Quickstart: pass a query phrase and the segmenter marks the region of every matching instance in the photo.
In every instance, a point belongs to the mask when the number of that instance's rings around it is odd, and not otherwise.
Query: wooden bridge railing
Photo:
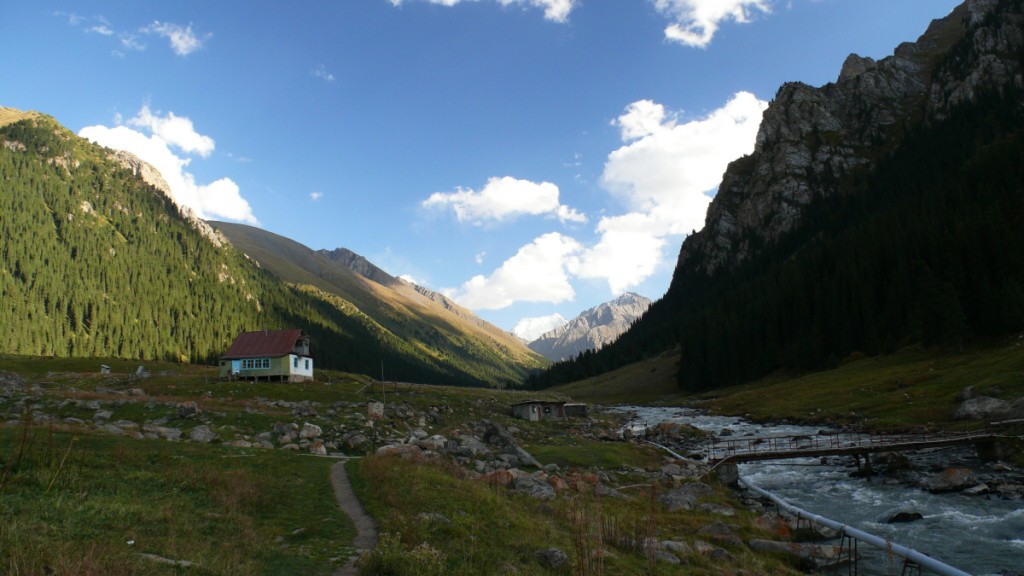
[[[715,462],[727,459],[734,461],[755,460],[778,458],[809,457],[828,454],[859,453],[972,443],[994,437],[998,434],[991,430],[981,430],[972,432],[952,434],[941,433],[911,434],[907,433],[882,435],[851,432],[822,432],[812,435],[797,435],[727,438],[716,437],[709,442],[706,449],[709,461]]]

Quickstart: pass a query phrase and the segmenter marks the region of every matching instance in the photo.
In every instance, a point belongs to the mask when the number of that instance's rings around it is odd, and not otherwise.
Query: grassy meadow
[[[777,373],[758,381],[696,394],[685,394],[674,385],[679,355],[666,354],[598,377],[553,388],[550,392],[567,395],[581,401],[701,407],[720,414],[741,415],[760,421],[787,420],[812,423],[848,425],[873,430],[903,430],[922,427],[953,430],[980,424],[953,421],[952,414],[958,406],[957,395],[970,385],[974,394],[1010,400],[1024,396],[1024,336],[976,346],[957,353],[916,347],[905,349],[891,355],[870,357],[854,354],[835,369],[804,374]]]

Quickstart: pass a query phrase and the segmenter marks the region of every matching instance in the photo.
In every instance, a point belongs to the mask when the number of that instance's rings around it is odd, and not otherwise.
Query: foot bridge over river
[[[755,461],[847,455],[857,458],[859,467],[863,456],[865,471],[870,472],[870,455],[874,453],[918,450],[970,444],[985,444],[1004,435],[996,428],[956,433],[890,434],[884,435],[841,432],[820,432],[814,435],[717,437],[707,444],[707,458],[713,469],[722,466],[735,468],[736,464]],[[932,573],[942,576],[971,576],[966,572],[943,563],[922,553],[836,521],[793,506],[775,495],[749,483],[736,474],[736,478],[740,484],[775,502],[778,507],[797,518],[834,529],[842,538],[836,559],[837,563],[846,563],[850,575],[858,574],[858,541],[887,552],[889,558],[898,557],[903,560],[902,575]]]
[[[989,442],[1003,435],[995,428],[968,432],[953,433],[889,434],[884,435],[843,432],[820,432],[814,435],[758,436],[731,438],[717,437],[706,445],[707,461],[713,465],[769,460],[847,455],[859,458],[863,455],[868,462],[870,454],[882,452],[896,452]]]

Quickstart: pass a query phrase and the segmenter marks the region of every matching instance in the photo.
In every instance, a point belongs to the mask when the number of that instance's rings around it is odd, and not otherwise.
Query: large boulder
[[[177,404],[176,409],[178,417],[183,419],[196,417],[202,412],[195,401],[185,401]]]
[[[306,422],[303,426],[299,433],[299,437],[303,439],[312,439],[317,438],[322,435],[322,430],[320,426]]]
[[[693,510],[700,499],[713,493],[715,490],[708,485],[698,482],[693,482],[661,494],[656,498],[658,502],[667,507],[668,511],[689,510]]]
[[[972,471],[966,468],[950,468],[945,470],[928,481],[926,487],[930,492],[935,493],[950,492],[961,491],[976,485],[977,481]]]
[[[422,454],[422,450],[414,444],[392,444],[378,448],[375,452],[376,455],[385,455],[397,456],[406,459],[413,459],[418,457]]]
[[[534,556],[541,565],[547,568],[557,570],[568,564],[569,558],[565,552],[557,548],[549,548],[535,552]]]
[[[192,429],[189,433],[189,438],[193,441],[203,443],[208,443],[214,440],[219,436],[211,430],[208,425],[203,424]]]
[[[546,482],[530,476],[522,476],[513,479],[509,487],[511,491],[539,499],[552,499],[556,496],[554,488]]]
[[[953,420],[982,420],[1005,416],[1010,410],[1010,404],[1002,400],[984,396],[978,396],[966,400],[953,412]]]

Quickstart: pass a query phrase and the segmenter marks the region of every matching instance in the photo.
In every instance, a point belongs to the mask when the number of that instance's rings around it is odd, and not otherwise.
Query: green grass
[[[551,388],[550,392],[570,397],[578,401],[606,404],[622,404],[645,405],[662,402],[667,398],[679,396],[679,390],[675,380],[680,356],[678,352],[667,352],[654,358],[642,361],[599,376]]]
[[[561,467],[584,468],[604,468],[611,469],[627,467],[640,468],[654,467],[662,462],[662,456],[655,447],[647,445],[638,445],[616,442],[601,442],[586,440],[570,440],[563,443],[528,444],[523,447],[539,461],[544,464],[554,463]]]
[[[702,396],[704,406],[717,412],[748,415],[754,419],[771,420],[785,418],[795,420],[834,422],[884,430],[905,429],[923,426],[931,428],[961,428],[970,424],[954,421],[951,416],[958,405],[954,397],[968,386],[973,386],[975,394],[1011,399],[1024,396],[1024,347],[1015,342],[998,347],[972,350],[960,354],[946,355],[927,350],[912,349],[888,356],[852,359],[836,369],[789,378],[778,376],[735,388],[713,392]]]
[[[590,495],[564,492],[554,500],[534,500],[470,478],[450,464],[423,464],[391,457],[368,457],[349,467],[354,485],[369,512],[376,517],[384,537],[378,551],[364,560],[363,574],[385,574],[400,576],[508,574],[531,575],[565,574],[664,575],[681,573],[678,565],[654,564],[632,544],[647,538],[694,541],[698,529],[722,518],[699,512],[667,512],[651,498],[666,486],[645,484],[628,490],[630,499],[596,498]],[[728,548],[737,560],[723,566],[695,553],[686,558],[685,574],[712,575],[744,569],[757,574],[797,574],[783,562],[763,555],[754,555],[741,546]],[[571,564],[558,572],[543,567],[534,556],[537,551],[555,546],[569,554]],[[767,537],[752,525],[752,514],[739,509],[736,517],[727,520],[738,525],[740,538]],[[603,572],[583,562],[596,548],[604,551]],[[726,489],[721,488],[709,501],[733,503]]]
[[[887,356],[866,357],[854,354],[836,369],[799,375],[776,374],[748,384],[718,389],[702,394],[685,394],[675,387],[674,378],[678,355],[668,354],[594,378],[554,388],[550,391],[588,402],[699,406],[721,414],[742,415],[759,420],[791,420],[809,422],[847,424],[882,430],[922,427],[955,429],[970,425],[951,419],[956,406],[955,396],[967,386],[974,386],[974,393],[1009,400],[1024,396],[1024,339],[1014,338],[1004,342],[975,347],[960,353],[945,353],[931,349],[909,348]]]
[[[141,553],[194,563],[187,574],[331,574],[338,558],[347,558],[354,529],[347,517],[334,505],[329,479],[330,460],[273,451],[244,451],[214,446],[105,436],[35,427],[0,427],[0,457],[3,463],[0,493],[0,572],[8,574],[179,574],[183,569],[145,559]]]

